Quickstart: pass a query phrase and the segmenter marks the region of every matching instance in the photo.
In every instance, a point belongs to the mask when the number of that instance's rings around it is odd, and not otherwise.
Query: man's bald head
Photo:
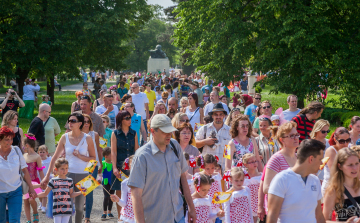
[[[39,109],[39,113],[44,112],[42,111],[47,111],[51,110],[51,109],[50,105],[43,103],[41,105],[40,103]]]
[[[139,88],[139,84],[137,83],[133,83],[131,87],[132,91],[136,94],[138,94],[140,90]]]
[[[171,109],[175,111],[176,112],[177,112],[178,106],[178,100],[176,98],[172,97],[168,100],[168,110],[170,111]]]

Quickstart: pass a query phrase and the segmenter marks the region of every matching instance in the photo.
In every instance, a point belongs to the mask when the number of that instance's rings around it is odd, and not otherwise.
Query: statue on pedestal
[[[150,57],[153,58],[167,58],[166,53],[161,50],[161,45],[157,45],[155,49],[156,50],[149,50],[150,54]]]

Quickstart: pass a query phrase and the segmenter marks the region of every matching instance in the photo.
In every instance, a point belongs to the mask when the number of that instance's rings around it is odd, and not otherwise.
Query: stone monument
[[[165,68],[167,77],[169,75],[170,63],[168,57],[167,57],[165,52],[161,50],[161,45],[157,45],[155,49],[156,50],[149,50],[150,54],[150,56],[147,63],[147,72],[157,73],[160,72],[158,71],[163,72]]]

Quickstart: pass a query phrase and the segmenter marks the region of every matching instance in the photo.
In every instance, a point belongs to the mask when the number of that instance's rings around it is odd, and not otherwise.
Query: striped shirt
[[[262,133],[257,137],[255,139],[259,149],[259,153],[262,157],[262,162],[265,167],[266,164],[272,156],[274,154],[280,151],[280,146],[277,140],[270,137],[270,139],[267,139]]]
[[[278,173],[289,168],[290,167],[287,162],[284,156],[279,151],[272,156],[271,157],[266,166],[266,168],[270,169]]]
[[[73,180],[70,178],[62,179],[58,177],[54,177],[56,178],[53,178],[49,181],[48,186],[52,189],[53,193],[53,216],[64,216],[71,215],[72,213],[72,206],[70,194],[70,189],[74,188]]]
[[[300,135],[299,143],[301,143],[302,140],[311,138],[310,137],[310,134],[316,121],[316,120],[309,121],[306,116],[307,115],[301,114],[292,118],[291,122],[292,121],[297,123],[297,130]]]

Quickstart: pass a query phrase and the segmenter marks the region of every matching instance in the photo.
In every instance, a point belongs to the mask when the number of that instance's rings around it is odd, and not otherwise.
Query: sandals
[[[31,223],[31,221],[26,221],[26,223]]]
[[[84,223],[91,223],[90,219],[86,219],[85,218]]]
[[[33,214],[34,219],[33,222],[39,222],[39,217],[38,219],[39,215],[40,214]]]

